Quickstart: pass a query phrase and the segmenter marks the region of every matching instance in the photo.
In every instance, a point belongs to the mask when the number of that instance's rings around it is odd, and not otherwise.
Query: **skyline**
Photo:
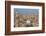
[[[39,14],[39,9],[32,9],[20,8],[14,8],[14,15],[17,13],[15,12],[20,13],[26,15],[37,14]]]

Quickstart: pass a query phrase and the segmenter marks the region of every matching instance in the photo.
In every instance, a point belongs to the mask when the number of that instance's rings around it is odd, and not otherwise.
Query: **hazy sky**
[[[26,15],[31,15],[32,13],[37,14],[39,13],[39,9],[28,9],[24,8],[26,9],[20,8],[14,8],[14,14],[15,16],[16,12]]]

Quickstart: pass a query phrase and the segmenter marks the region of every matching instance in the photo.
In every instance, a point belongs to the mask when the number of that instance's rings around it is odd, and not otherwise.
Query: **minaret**
[[[33,26],[34,26],[35,14],[33,12],[31,18],[32,19],[31,22]]]
[[[20,15],[18,14],[20,13],[16,12],[16,16]]]

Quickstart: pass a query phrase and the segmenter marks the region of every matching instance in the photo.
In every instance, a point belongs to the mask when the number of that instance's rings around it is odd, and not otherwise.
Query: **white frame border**
[[[33,30],[42,30],[42,7],[40,6],[28,6],[16,5],[11,5],[11,31],[22,31]],[[14,28],[14,8],[23,8],[34,9],[40,9],[39,12],[39,27],[18,27]]]

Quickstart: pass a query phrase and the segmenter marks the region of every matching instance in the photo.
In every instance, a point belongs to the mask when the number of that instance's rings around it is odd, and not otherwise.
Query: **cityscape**
[[[29,15],[25,15],[17,12],[15,16],[14,17],[14,27],[35,27],[39,26],[39,15],[34,13],[33,13]]]

